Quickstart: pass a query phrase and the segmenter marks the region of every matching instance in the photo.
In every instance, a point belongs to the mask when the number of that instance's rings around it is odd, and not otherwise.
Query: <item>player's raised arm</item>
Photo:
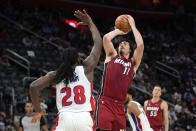
[[[36,80],[31,83],[29,91],[30,91],[30,94],[32,102],[34,106],[36,112],[42,112],[40,107],[39,96],[39,91],[44,88],[50,85],[54,80],[54,79],[56,72],[54,71],[50,71],[52,72],[48,72],[45,76],[43,76]]]
[[[131,25],[132,31],[134,35],[137,47],[134,52],[133,57],[134,69],[135,74],[137,70],[141,62],[141,61],[143,54],[144,48],[144,44],[143,39],[140,33],[136,27],[134,19],[129,15],[126,16],[128,20],[130,25]]]
[[[102,39],[99,32],[97,28],[93,22],[91,18],[84,9],[83,12],[79,10],[76,10],[74,14],[77,18],[81,20],[81,22],[79,24],[89,25],[88,26],[92,34],[93,42],[94,40],[94,45],[90,53],[90,54],[83,62],[84,67],[87,73],[92,72],[94,68],[95,68],[98,63],[101,53],[102,47]]]

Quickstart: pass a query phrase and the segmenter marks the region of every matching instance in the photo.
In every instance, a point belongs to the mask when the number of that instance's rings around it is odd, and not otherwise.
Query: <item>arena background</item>
[[[93,43],[91,37],[89,30],[86,26],[80,26],[76,28],[76,19],[73,14],[76,9],[86,9],[99,29],[102,36],[113,29],[115,18],[121,14],[131,14],[135,19],[136,25],[142,34],[145,46],[144,56],[140,67],[133,81],[132,88],[136,88],[136,92],[137,100],[143,105],[144,101],[150,98],[153,86],[158,83],[162,85],[162,99],[166,100],[169,104],[169,109],[170,131],[192,131],[196,130],[196,41],[196,4],[195,0],[74,0],[0,0],[0,119],[0,131],[4,131],[1,125],[6,125],[6,131],[14,131],[18,129],[19,119],[25,112],[24,105],[29,99],[29,83],[48,72],[57,68],[60,63],[60,50],[71,46],[78,48],[82,59],[88,55]],[[55,88],[51,86],[42,91],[40,100],[43,105],[48,105],[45,109],[49,115],[47,117],[47,124],[50,131],[55,124],[57,113],[55,102]],[[104,50],[98,65],[95,70],[94,87],[95,98],[99,89],[105,56]],[[130,33],[130,38],[133,39],[132,33]]]

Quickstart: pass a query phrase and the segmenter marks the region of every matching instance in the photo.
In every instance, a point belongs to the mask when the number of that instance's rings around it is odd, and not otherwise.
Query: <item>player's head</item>
[[[153,97],[160,97],[161,96],[161,92],[162,90],[160,85],[155,85],[152,93],[153,95]]]
[[[127,38],[124,37],[119,39],[119,44],[117,49],[118,53],[119,54],[124,56],[128,56],[128,58],[131,58],[133,55],[133,51],[134,53],[132,42]]]
[[[32,102],[26,102],[25,107],[24,108],[27,114],[32,114],[34,109],[33,106]]]
[[[129,88],[127,92],[127,95],[128,101],[132,100],[135,96],[135,89],[131,88]]]
[[[64,49],[62,56],[62,62],[58,69],[57,70],[55,78],[56,85],[57,84],[63,80],[64,80],[65,84],[67,84],[71,81],[73,80],[75,75],[74,74],[75,66],[81,63],[80,62],[80,61],[78,53],[76,48],[68,48]]]

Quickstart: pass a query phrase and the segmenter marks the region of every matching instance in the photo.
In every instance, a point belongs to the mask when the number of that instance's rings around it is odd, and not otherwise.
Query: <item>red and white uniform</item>
[[[100,89],[98,99],[96,105],[96,110],[95,115],[97,128],[104,130],[121,131],[126,130],[126,125],[125,112],[124,103],[126,99],[127,92],[129,88],[131,85],[134,72],[134,67],[131,59],[127,59],[123,56],[119,55],[116,55],[110,62],[106,63],[105,63],[103,76],[102,81],[102,86]]]
[[[93,87],[91,83],[90,83],[85,75],[83,66],[76,66],[75,69],[75,77],[73,82],[70,82],[67,86],[63,81],[56,85],[56,102],[59,113],[57,120],[56,127],[55,131],[93,131],[93,127],[94,123],[90,113],[92,110],[93,112],[95,107],[94,102],[93,95],[92,97]]]
[[[133,130],[134,131],[153,131],[151,128],[148,120],[142,106],[137,102],[135,101],[131,101],[129,102],[135,103],[140,111],[141,112],[139,116],[137,116],[132,113],[131,114],[127,113],[128,118],[130,123]]]
[[[159,102],[154,103],[150,100],[148,100],[146,108],[146,114],[150,124],[151,128],[153,128],[154,131],[160,131],[164,130],[162,128],[162,113],[161,106],[162,100],[157,101]]]

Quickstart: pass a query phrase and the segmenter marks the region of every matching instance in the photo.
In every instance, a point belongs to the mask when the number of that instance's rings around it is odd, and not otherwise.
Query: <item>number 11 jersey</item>
[[[75,69],[75,76],[74,80],[67,85],[62,81],[58,84],[56,86],[56,102],[59,113],[62,112],[67,111],[74,112],[93,111],[94,111],[95,107],[94,103],[94,99],[92,95],[93,91],[93,86],[88,80],[84,72],[84,70],[83,66],[76,66]]]
[[[134,73],[132,61],[131,59],[127,59],[123,56],[121,55],[117,55],[109,62],[105,64],[104,72],[103,77],[102,83],[102,87],[100,91],[100,95],[98,99],[100,99],[102,96],[112,98],[113,100],[117,100],[120,102],[124,103],[126,99],[127,92],[130,86],[131,86],[133,74]]]

